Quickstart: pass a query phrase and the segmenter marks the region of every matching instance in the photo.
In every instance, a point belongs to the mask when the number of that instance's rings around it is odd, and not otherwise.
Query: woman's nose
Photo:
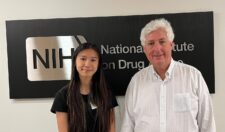
[[[85,66],[90,66],[90,61],[88,60],[85,61]]]

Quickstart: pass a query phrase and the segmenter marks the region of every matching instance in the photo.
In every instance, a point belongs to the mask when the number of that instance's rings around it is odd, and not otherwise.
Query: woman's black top
[[[97,132],[98,130],[98,119],[96,119],[96,116],[97,108],[91,106],[90,102],[88,100],[88,96],[90,95],[82,95],[83,98],[85,103],[86,109],[86,120],[87,130],[88,128],[87,132]],[[55,113],[58,112],[68,112],[67,97],[67,91],[68,87],[63,87],[63,88],[59,90],[56,94],[53,104],[51,108],[51,112]],[[118,106],[117,100],[116,100],[115,96],[112,96],[111,103],[111,108]]]

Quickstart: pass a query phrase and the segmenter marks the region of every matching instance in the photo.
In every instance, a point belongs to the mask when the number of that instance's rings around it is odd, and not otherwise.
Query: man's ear
[[[146,53],[146,49],[144,45],[142,46],[144,53]]]
[[[175,42],[171,42],[171,45],[173,49],[174,43]]]

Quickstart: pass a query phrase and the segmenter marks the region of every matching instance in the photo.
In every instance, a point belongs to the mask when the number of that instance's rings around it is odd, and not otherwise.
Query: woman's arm
[[[65,112],[56,112],[56,116],[58,128],[58,132],[69,132],[68,114]]]
[[[111,114],[110,117],[111,117],[110,122],[110,128],[109,132],[116,132],[115,123],[115,112],[114,108],[112,108],[110,114]]]

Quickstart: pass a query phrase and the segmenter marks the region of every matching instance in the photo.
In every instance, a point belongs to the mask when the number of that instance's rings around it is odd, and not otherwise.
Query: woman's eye
[[[92,63],[93,62],[97,61],[97,59],[91,59]]]
[[[81,56],[80,60],[85,61],[87,59],[82,57]]]

